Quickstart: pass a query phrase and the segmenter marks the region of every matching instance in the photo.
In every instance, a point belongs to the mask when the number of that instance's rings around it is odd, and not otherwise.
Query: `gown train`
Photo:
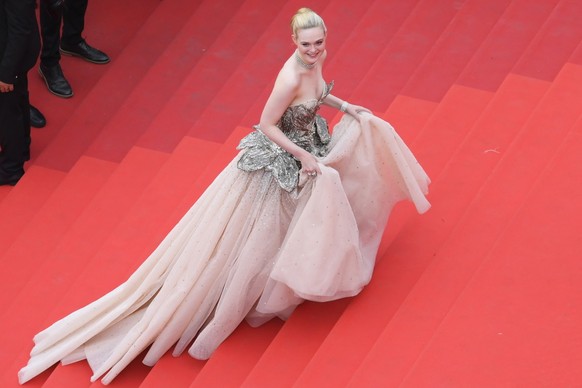
[[[401,200],[411,200],[420,214],[431,207],[425,197],[430,180],[411,152],[391,126],[380,118],[367,113],[361,115],[360,123],[347,114],[334,128],[326,155],[319,158],[322,173],[313,179],[301,173],[297,190],[285,191],[267,168],[251,172],[241,170],[238,165],[244,150],[225,168],[159,246],[125,282],[101,298],[60,320],[34,337],[34,345],[28,365],[19,372],[19,382],[24,383],[59,361],[66,363],[87,359],[94,373],[92,382],[103,376],[103,383],[107,384],[142,351],[149,347],[144,363],[151,366],[174,345],[173,355],[178,355],[186,350],[196,359],[207,359],[244,318],[255,327],[274,317],[286,319],[296,306],[305,300],[322,302],[355,295],[370,281],[380,240],[393,206]]]

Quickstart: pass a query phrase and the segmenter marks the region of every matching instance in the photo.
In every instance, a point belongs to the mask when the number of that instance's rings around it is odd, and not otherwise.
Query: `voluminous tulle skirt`
[[[152,365],[175,344],[173,355],[180,355],[185,349],[196,359],[207,359],[222,341],[245,319],[254,327],[276,316],[285,319],[302,300],[325,301],[356,295],[370,281],[380,240],[391,210],[398,201],[410,199],[421,214],[431,207],[425,198],[430,180],[408,148],[389,124],[371,114],[363,114],[359,123],[347,114],[334,129],[329,154],[320,160],[321,174],[314,178],[301,175],[299,189],[290,193],[280,188],[270,173],[262,170],[250,173],[237,169],[237,156],[222,172],[158,247],[127,281],[103,297],[62,319],[37,335],[28,365],[19,372],[20,383],[27,381],[57,362],[67,363],[87,359],[94,373],[92,382],[104,375],[103,383],[107,384],[142,351],[151,345],[144,360],[145,365]]]

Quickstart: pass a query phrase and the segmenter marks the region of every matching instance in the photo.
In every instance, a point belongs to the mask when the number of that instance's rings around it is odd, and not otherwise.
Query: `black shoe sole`
[[[1,179],[0,180],[0,186],[8,185],[11,186],[15,186],[19,181],[22,177],[23,175],[18,176],[14,175],[9,177],[4,177]]]
[[[40,66],[38,70],[39,74],[44,81],[46,85],[49,92],[59,97],[64,98],[69,98],[73,97],[74,93],[72,91],[71,94],[63,94],[56,92],[50,88],[49,84],[41,70]]]
[[[46,123],[41,124],[35,123],[34,123],[31,121],[30,123],[31,127],[37,128],[41,129],[39,128],[44,128],[46,125]]]
[[[7,185],[11,186],[15,186],[18,182],[18,180],[14,181],[7,180],[9,181],[0,181],[0,186],[7,186]]]
[[[80,58],[88,62],[96,64],[106,64],[110,62],[110,59],[103,61],[98,61],[92,60],[84,56],[77,53],[60,48],[60,52],[65,55],[76,57]]]

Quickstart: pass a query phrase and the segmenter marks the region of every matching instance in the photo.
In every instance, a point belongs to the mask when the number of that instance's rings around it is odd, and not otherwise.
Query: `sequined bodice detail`
[[[327,139],[321,139],[318,137],[322,131],[324,137],[328,137],[327,125],[322,117],[316,114],[320,106],[320,100],[312,100],[305,103],[291,106],[287,108],[279,122],[278,126],[289,139],[302,148],[315,155],[320,156],[324,156],[327,152]],[[325,131],[320,130],[325,128]],[[321,140],[326,142],[322,143]]]
[[[290,192],[298,186],[300,163],[294,157],[274,143],[255,126],[255,131],[243,138],[237,148],[246,151],[239,157],[238,166],[241,170],[250,172],[262,169],[271,172],[281,187]],[[325,156],[328,152],[328,146],[330,139],[327,122],[317,113],[323,101],[331,91],[334,82],[325,85],[322,95],[319,99],[309,100],[303,103],[290,106],[286,109],[277,125],[286,136],[297,145],[316,156]]]

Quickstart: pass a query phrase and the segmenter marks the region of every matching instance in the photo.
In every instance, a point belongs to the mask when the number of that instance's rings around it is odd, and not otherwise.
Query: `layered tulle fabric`
[[[70,362],[87,359],[94,373],[93,381],[104,375],[103,383],[107,384],[130,362],[151,344],[143,363],[151,366],[174,345],[175,356],[188,349],[189,354],[198,359],[207,359],[217,347],[245,318],[254,326],[276,316],[285,319],[302,300],[325,301],[356,295],[370,280],[379,243],[390,212],[397,201],[409,199],[422,214],[430,206],[425,197],[430,180],[390,124],[370,114],[362,114],[360,123],[346,115],[334,129],[329,153],[321,159],[321,174],[314,178],[301,175],[299,189],[289,192],[282,189],[271,174],[262,170],[248,173],[237,168],[238,157],[231,162],[157,248],[126,282],[105,296],[59,321],[37,335],[28,365],[19,372],[20,383],[25,382],[59,361]]]

